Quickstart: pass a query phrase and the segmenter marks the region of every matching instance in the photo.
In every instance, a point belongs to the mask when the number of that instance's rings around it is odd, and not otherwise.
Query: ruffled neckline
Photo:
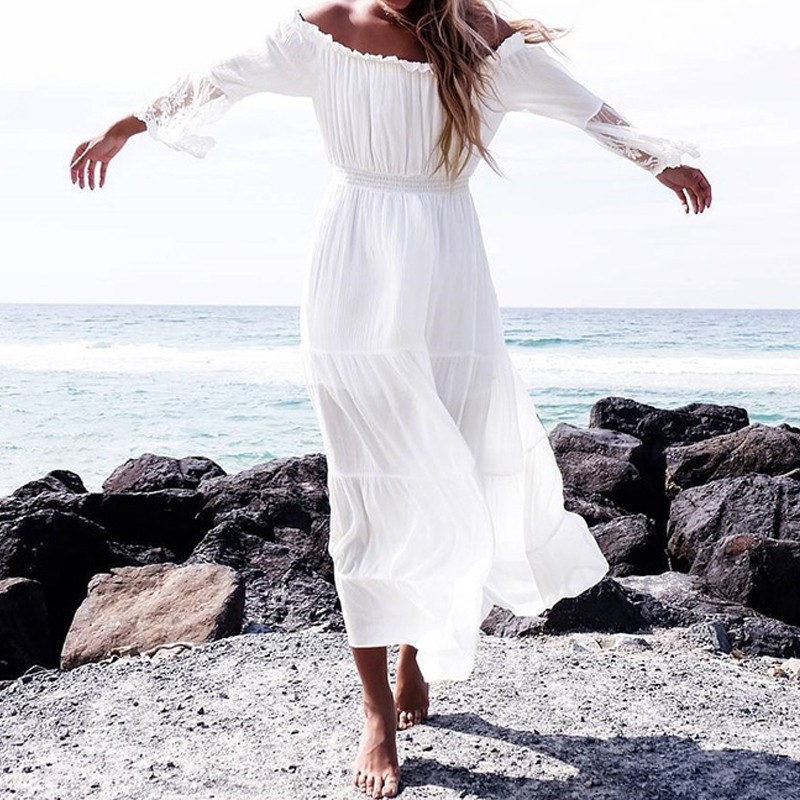
[[[315,24],[303,17],[299,8],[295,8],[292,19],[299,29],[324,42],[334,50],[350,57],[367,61],[396,64],[411,72],[433,72],[433,65],[428,61],[414,61],[401,58],[395,55],[385,55],[365,52],[350,47],[335,39],[331,34],[324,31]],[[493,58],[498,60],[508,53],[521,48],[525,46],[524,35],[523,31],[516,31],[505,39],[495,48]]]

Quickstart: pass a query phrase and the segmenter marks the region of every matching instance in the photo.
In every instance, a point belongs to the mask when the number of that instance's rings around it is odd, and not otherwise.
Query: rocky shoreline
[[[102,484],[102,492],[88,492],[77,474],[57,469],[0,499],[0,680],[9,682],[35,667],[66,669],[126,652],[141,652],[173,642],[201,643],[241,633],[344,630],[327,547],[329,514],[324,454],[276,459],[230,475],[210,459],[198,455],[179,459],[147,453],[118,466]],[[602,581],[576,598],[564,598],[540,617],[518,618],[496,606],[481,626],[486,634],[515,637],[574,631],[641,633],[658,627],[695,626],[722,653],[800,659],[800,428],[750,424],[745,408],[694,403],[670,411],[610,396],[594,404],[587,428],[560,423],[548,435],[564,479],[565,506],[585,517],[612,568]]]
[[[229,476],[209,458],[143,455],[117,467],[97,492],[87,492],[78,474],[58,469],[0,499],[0,796],[36,800],[144,798],[148,800],[284,800],[292,796],[352,797],[348,774],[360,726],[359,686],[345,637],[327,546],[329,512],[324,455],[277,459]],[[576,598],[564,598],[540,617],[516,617],[496,606],[484,621],[475,672],[467,681],[434,683],[428,722],[398,734],[402,792],[418,798],[593,798],[597,800],[756,800],[792,797],[800,782],[800,429],[749,423],[745,409],[699,404],[666,410],[611,396],[595,403],[586,429],[561,423],[549,435],[564,480],[565,506],[583,515],[612,567],[606,578]]]

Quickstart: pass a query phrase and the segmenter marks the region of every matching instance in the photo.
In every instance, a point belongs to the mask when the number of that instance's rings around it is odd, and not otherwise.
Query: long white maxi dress
[[[472,671],[481,623],[494,603],[519,615],[535,615],[595,585],[610,568],[583,518],[564,508],[562,477],[535,407],[509,357],[469,180],[480,159],[477,155],[453,184],[434,170],[436,138],[443,116],[431,64],[361,52],[343,45],[295,10],[284,14],[250,47],[210,66],[187,70],[156,98],[149,98],[134,110],[156,141],[203,158],[215,140],[199,131],[252,92],[270,92],[311,98],[333,173],[320,213],[306,268],[301,299],[301,354],[306,386],[320,426],[327,460],[331,518],[329,549],[350,646],[363,647],[408,643],[417,647],[419,667],[427,680],[464,680]],[[541,45],[528,44],[518,31],[504,40],[489,61],[497,96],[484,105],[483,139],[488,145],[507,111],[525,111],[558,119],[586,131],[594,140],[651,172],[679,164],[682,152],[699,155],[692,143],[648,135],[633,126],[580,83]]]

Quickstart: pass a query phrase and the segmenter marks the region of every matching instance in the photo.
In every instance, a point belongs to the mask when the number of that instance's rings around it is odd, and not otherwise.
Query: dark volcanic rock
[[[91,493],[81,496],[72,507],[76,513],[103,526],[109,540],[115,542],[115,552],[126,557],[126,565],[142,565],[142,555],[162,548],[180,562],[187,557],[204,535],[206,528],[199,516],[205,500],[199,492],[189,489],[165,489],[147,492]]]
[[[626,433],[638,438],[645,444],[662,448],[672,445],[683,445],[701,441],[741,429],[750,424],[747,410],[736,406],[692,403],[671,410],[662,409],[626,398],[612,396],[596,401],[590,412],[589,425],[593,427],[606,428]]]
[[[593,526],[591,530],[610,566],[609,574],[615,577],[636,574],[640,575],[661,573],[668,569],[668,560],[664,537],[656,531],[653,520],[641,513],[617,518],[605,523]]]
[[[758,423],[754,423],[738,431],[693,444],[665,449],[666,469],[666,493],[671,497],[690,487],[701,485],[717,479],[738,477],[751,473],[778,476],[797,469],[800,465],[800,429],[784,424],[775,427]]]
[[[625,509],[629,513],[646,513],[653,516],[664,514],[663,498],[658,489],[642,478],[640,467],[644,462],[641,440],[626,434],[604,429],[582,429],[567,423],[560,423],[550,432],[548,437],[565,484],[589,502],[600,499]]]
[[[330,512],[327,491],[327,463],[324,454],[312,454],[299,457],[278,458],[232,475],[207,479],[201,483],[199,488],[205,499],[203,516],[210,528],[231,517],[246,516],[262,525],[266,538],[272,538],[274,528],[292,528],[309,530],[313,517]]]
[[[148,491],[104,492],[87,492],[76,474],[55,470],[39,480],[28,483],[0,501],[0,521],[9,521],[37,511],[52,510],[79,516],[103,526],[114,566],[139,566],[149,563],[184,560],[208,529],[198,516],[204,505],[204,497],[194,489],[167,489]],[[203,459],[180,459],[181,462],[203,461]],[[160,458],[155,457],[158,470],[162,466]],[[146,484],[147,476],[143,474],[140,479]]]
[[[705,586],[713,593],[748,606],[770,616],[794,625],[800,625],[800,541],[766,538],[747,533],[729,536],[717,542],[705,568],[703,576]]]
[[[31,481],[19,487],[7,497],[9,507],[17,507],[18,503],[30,500],[46,492],[59,492],[72,494],[83,493],[87,491],[80,476],[73,472],[65,470],[54,470],[49,472],[42,478]],[[0,509],[4,503],[0,499]]]
[[[0,522],[14,519],[24,514],[43,508],[68,508],[75,499],[87,491],[80,477],[75,473],[64,470],[53,470],[41,478],[25,483],[10,494],[0,499]]]
[[[225,521],[211,530],[195,550],[186,563],[215,563],[227,565],[239,571],[245,577],[246,591],[244,618],[245,625],[263,630],[281,630],[292,631],[318,624],[324,630],[343,630],[339,599],[334,586],[314,569],[313,562],[303,551],[289,545],[266,540],[261,535],[263,529],[258,521],[243,516]]]
[[[324,454],[311,454],[305,456],[276,459],[230,476],[205,480],[199,488],[206,502],[201,516],[205,524],[212,528],[224,522],[234,521],[240,524],[243,531],[275,543],[286,544],[303,556],[305,564],[329,582],[333,581],[333,565],[328,553],[330,509],[327,488],[327,463]]]
[[[9,578],[0,581],[0,680],[15,679],[33,665],[57,667],[57,649],[51,637],[42,587],[38,582],[24,578]]]
[[[566,510],[580,514],[589,526],[601,524],[614,519],[627,516],[630,512],[606,498],[601,496],[586,497],[580,490],[569,485],[564,485],[563,491],[564,495],[564,503]]]
[[[203,479],[227,475],[225,471],[211,459],[199,456],[191,456],[179,459],[150,453],[145,453],[138,457],[130,459],[113,470],[111,474],[102,484],[103,491],[111,493],[134,492],[149,492],[167,489],[196,489]]]
[[[727,653],[733,647],[750,656],[763,655],[786,658],[800,656],[800,627],[768,617],[744,605],[705,593],[701,577],[669,570],[657,575],[605,578],[594,587],[576,598],[564,598],[545,615],[536,617],[516,617],[508,610],[495,606],[480,626],[486,633],[502,636],[532,636],[547,632],[578,630],[625,632],[647,631],[657,627],[687,626],[701,632],[718,648],[720,637],[725,640]],[[592,608],[592,603],[598,595],[602,598],[601,606]]]
[[[717,643],[718,634],[712,635],[712,626],[721,627],[730,646],[750,656],[769,656],[785,658],[800,656],[800,628],[766,616],[742,604],[706,593],[701,576],[668,571],[660,575],[623,577],[615,579],[633,595],[633,600],[649,626],[686,626],[696,629],[705,629],[710,641]]]
[[[704,564],[710,554],[708,545],[726,536],[745,533],[766,537],[800,541],[800,483],[787,477],[774,477],[758,474],[750,474],[738,478],[720,479],[684,490],[672,501],[667,529],[668,539],[667,545],[673,569],[684,571],[702,572]]]
[[[800,626],[792,625],[764,615],[745,605],[706,593],[702,577],[669,570],[659,575],[619,577],[613,579],[625,593],[626,600],[638,610],[644,628],[683,626],[704,631],[710,642],[718,643],[718,636],[712,629],[721,627],[729,646],[751,656],[768,656],[786,658],[800,656]]]
[[[632,594],[613,578],[606,576],[593,586],[576,597],[567,597],[560,600],[546,613],[542,631],[552,633],[579,630],[615,632],[632,632],[641,630],[647,627],[647,622],[634,602]]]
[[[52,634],[59,647],[68,629],[74,613],[84,598],[89,581],[95,573],[107,571],[110,566],[110,556],[103,528],[92,522],[72,514],[50,509],[44,509],[26,514],[14,520],[0,522],[0,578],[23,577],[38,581],[42,587]]]

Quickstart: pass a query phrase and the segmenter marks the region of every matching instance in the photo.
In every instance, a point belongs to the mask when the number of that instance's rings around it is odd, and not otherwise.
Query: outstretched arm
[[[683,154],[699,157],[699,151],[695,143],[652,134],[637,127],[576,79],[564,65],[545,50],[543,45],[523,45],[503,59],[498,72],[498,93],[506,111],[523,111],[563,121],[584,131],[600,145],[646,170],[678,195],[685,211],[689,211],[688,196],[696,213],[701,212],[711,204],[711,186],[701,170],[681,163]]]
[[[203,159],[216,142],[213,137],[202,134],[207,126],[219,119],[243,98],[258,92],[270,92],[287,95],[311,97],[315,89],[316,73],[311,45],[299,32],[293,11],[281,17],[275,25],[255,42],[210,65],[206,64],[187,70],[154,97],[145,98],[129,115],[115,123],[101,135],[81,143],[72,156],[70,170],[73,184],[78,182],[83,189],[88,175],[89,189],[95,188],[95,166],[100,163],[99,187],[104,185],[108,163],[122,148],[131,136],[147,130],[154,139],[175,150]]]

